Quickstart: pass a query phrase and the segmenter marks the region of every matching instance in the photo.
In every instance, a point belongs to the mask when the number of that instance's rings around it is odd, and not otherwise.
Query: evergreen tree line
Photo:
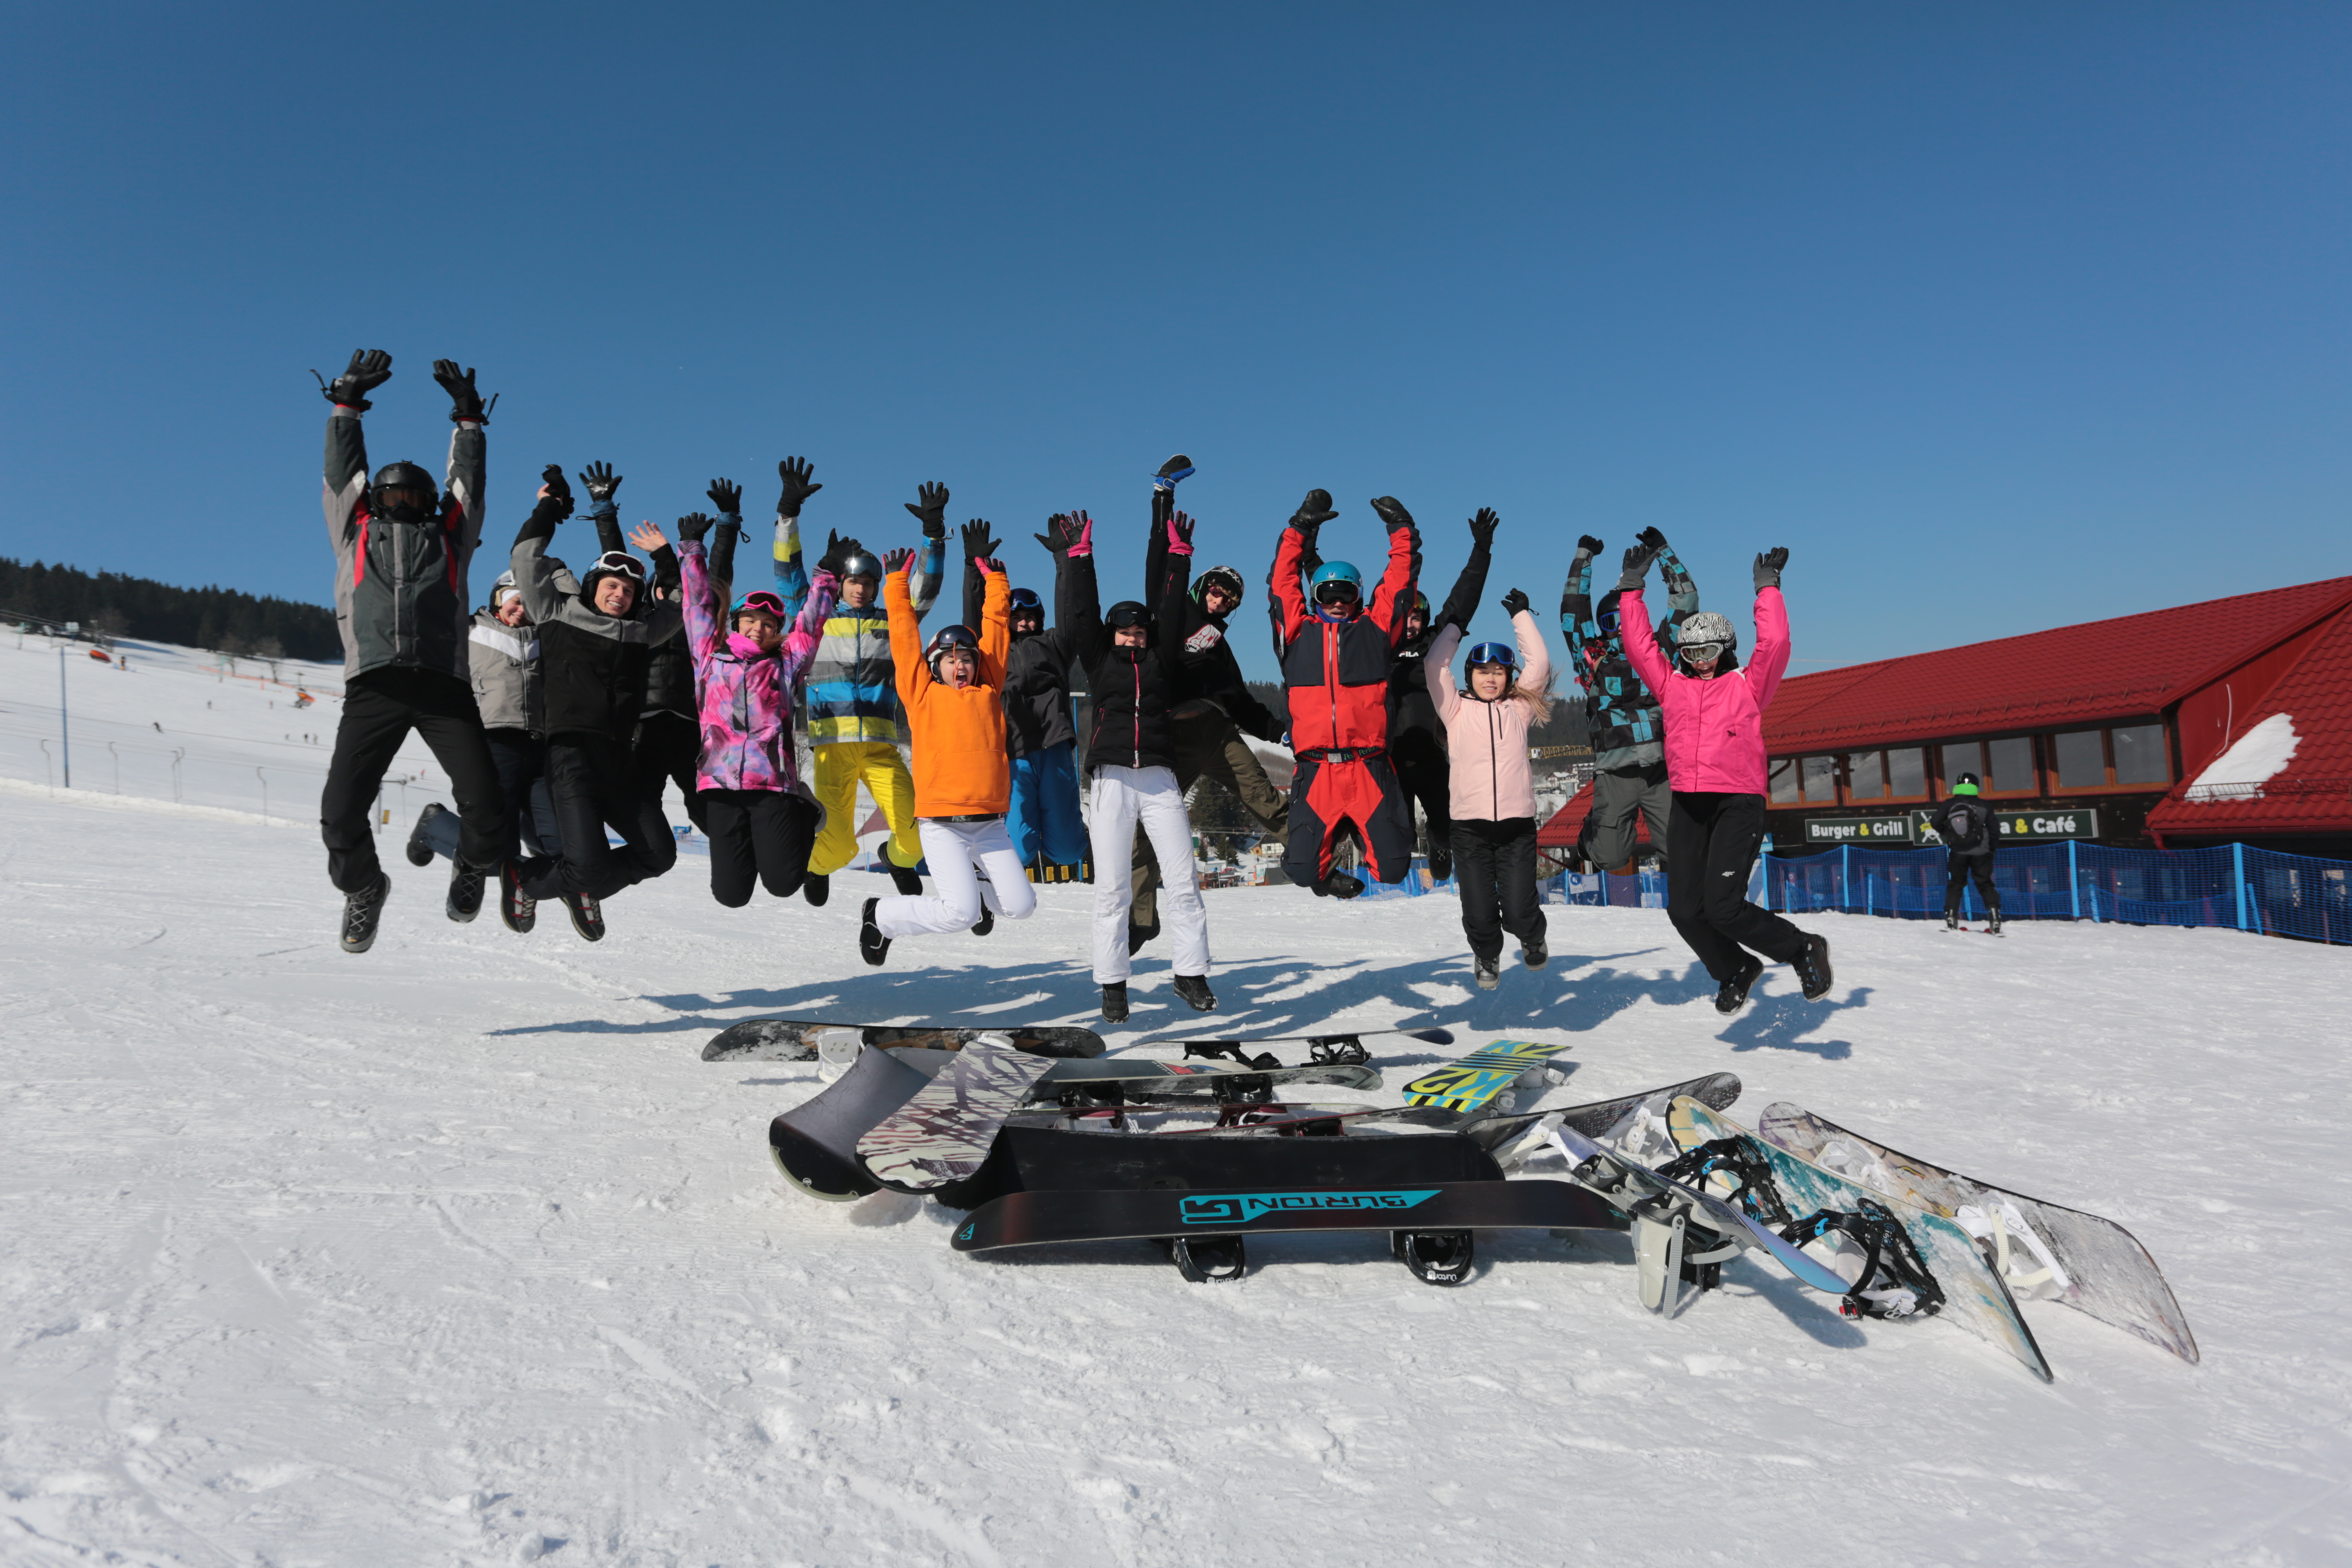
[[[0,558],[0,622],[11,612],[55,621],[71,621],[110,637],[137,638],[263,658],[287,658],[339,662],[342,652],[333,612],[327,607],[214,586],[189,589],[115,572],[90,574],[74,568]]]

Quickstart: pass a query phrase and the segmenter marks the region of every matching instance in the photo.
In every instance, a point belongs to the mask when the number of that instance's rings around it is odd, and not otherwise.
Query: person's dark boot
[[[601,914],[601,904],[597,899],[583,894],[565,893],[561,896],[569,914],[575,932],[583,940],[592,942],[601,941],[605,933],[605,926]]]
[[[1957,931],[1960,926],[1960,913],[1958,902],[1955,900],[1948,900],[1945,909],[1945,925],[1947,930]]]
[[[809,906],[814,908],[824,907],[829,896],[829,876],[809,872],[804,877],[802,889],[803,896]]]
[[[1499,956],[1493,958],[1474,954],[1474,969],[1476,986],[1483,991],[1493,991],[1499,987]]]
[[[1127,1022],[1129,1015],[1127,984],[1123,982],[1106,983],[1101,988],[1100,1012],[1104,1021],[1115,1024]]]
[[[915,870],[899,867],[887,860],[887,854],[884,858],[896,891],[904,896],[921,896],[923,889],[919,876]]]
[[[1734,976],[1721,983],[1715,1002],[1717,1012],[1727,1016],[1735,1014],[1744,1005],[1754,983],[1763,971],[1764,963],[1751,954],[1744,954],[1741,966]]]
[[[995,915],[984,903],[980,918],[970,930],[976,936],[986,936],[992,932],[995,924]]]
[[[341,930],[341,945],[347,953],[362,953],[369,950],[377,934],[380,914],[391,889],[389,876],[380,870],[373,886],[347,895]]]
[[[1196,976],[1176,975],[1172,985],[1177,995],[1198,1012],[1211,1012],[1215,1010],[1217,1002],[1205,975]]]
[[[1348,873],[1334,868],[1315,887],[1316,896],[1351,899],[1363,892],[1364,884],[1361,880]]]
[[[520,934],[530,932],[535,925],[536,900],[524,892],[518,861],[507,860],[500,868],[501,897],[501,920],[509,930]]]
[[[485,871],[457,858],[452,861],[452,871],[446,900],[445,911],[450,921],[460,923],[470,922],[478,915],[484,894]]]
[[[1826,996],[1833,984],[1828,941],[1824,936],[1810,934],[1804,938],[1805,947],[1792,965],[1801,980],[1804,999],[1816,1002]]]
[[[891,941],[879,931],[876,917],[879,897],[865,900],[861,912],[861,925],[858,941],[860,954],[868,965],[879,967],[886,962]]]
[[[406,857],[412,865],[420,868],[429,865],[434,858],[434,851],[427,835],[428,826],[437,816],[446,814],[447,808],[436,802],[427,804],[420,813],[405,845]]]
[[[1527,969],[1540,970],[1547,966],[1549,957],[1547,942],[1542,936],[1523,942],[1522,958]]]
[[[2003,919],[2001,911],[1998,905],[1990,906],[1988,916],[1989,921],[1988,931],[1990,934],[2002,935]]]

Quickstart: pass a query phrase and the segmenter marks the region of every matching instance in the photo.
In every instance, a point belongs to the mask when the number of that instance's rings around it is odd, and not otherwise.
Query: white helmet
[[[1701,611],[1694,614],[1681,624],[1677,640],[1678,650],[1685,658],[1701,659],[1720,658],[1737,647],[1736,628],[1727,617],[1718,613]]]

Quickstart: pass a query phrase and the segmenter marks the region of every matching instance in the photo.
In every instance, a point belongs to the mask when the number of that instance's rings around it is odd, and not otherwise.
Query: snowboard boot
[[[1180,974],[1174,977],[1173,989],[1178,996],[1197,1012],[1212,1012],[1216,1009],[1217,1002],[1205,975],[1189,976]]]
[[[530,932],[535,924],[536,900],[523,890],[518,861],[508,860],[501,866],[501,920],[508,929],[519,934]]]
[[[1483,991],[1494,991],[1499,987],[1499,956],[1490,958],[1473,954],[1476,986]]]
[[[420,868],[429,865],[435,855],[427,835],[428,826],[437,816],[446,814],[447,808],[436,802],[427,804],[420,814],[405,846],[406,858],[412,865]]]
[[[1525,966],[1531,970],[1540,970],[1546,967],[1549,957],[1547,942],[1541,937],[1523,942],[1522,956]]]
[[[1824,936],[1808,934],[1804,939],[1805,947],[1792,964],[1801,982],[1804,1000],[1816,1002],[1826,996],[1833,984],[1828,941]]]
[[[601,903],[596,898],[569,892],[561,895],[576,933],[584,941],[592,942],[601,941],[605,933],[605,926],[601,914]]]
[[[1716,1010],[1720,1014],[1727,1016],[1735,1014],[1744,1005],[1752,986],[1763,971],[1763,963],[1751,954],[1743,954],[1743,961],[1738,972],[1720,984],[1715,1002]]]
[[[1433,844],[1429,848],[1427,859],[1429,872],[1433,881],[1441,882],[1449,879],[1453,874],[1453,863],[1450,847]]]
[[[1123,982],[1105,983],[1101,988],[1100,1013],[1106,1022],[1116,1024],[1126,1022],[1129,1016],[1127,984]]]
[[[1955,900],[1947,902],[1944,912],[1945,928],[1948,931],[1957,931],[1960,929],[1960,914],[1958,903]]]
[[[369,951],[377,933],[380,913],[391,889],[389,876],[380,870],[373,887],[347,895],[341,930],[341,944],[345,952],[357,954]]]
[[[813,908],[820,908],[824,906],[829,896],[829,876],[822,874],[809,873],[804,876],[802,889],[803,895],[807,904]]]
[[[1988,917],[1989,922],[1987,930],[1989,934],[2002,935],[2003,918],[2000,910],[1997,905],[1989,910]]]
[[[995,923],[995,913],[984,904],[980,917],[971,929],[974,936],[987,936],[993,931]]]
[[[484,896],[485,870],[471,866],[460,859],[452,861],[452,870],[445,902],[445,912],[450,921],[460,923],[471,922],[478,915]]]
[[[868,965],[879,967],[886,962],[891,941],[879,931],[875,913],[880,899],[876,897],[864,900],[861,911],[861,925],[858,940],[860,954]]]
[[[1327,874],[1314,889],[1317,896],[1352,899],[1362,892],[1364,884],[1361,880],[1343,871],[1334,869]]]
[[[912,869],[899,867],[888,861],[886,853],[884,859],[896,891],[901,896],[920,897],[923,890],[919,875]]]

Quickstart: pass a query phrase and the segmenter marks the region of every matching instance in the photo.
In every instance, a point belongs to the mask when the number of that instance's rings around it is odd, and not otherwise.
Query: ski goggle
[[[1475,646],[1469,649],[1466,661],[1467,668],[1475,669],[1482,666],[1500,666],[1516,672],[1517,667],[1517,650],[1513,645],[1502,642],[1487,641]]]
[[[1105,624],[1115,630],[1144,626],[1148,623],[1149,613],[1145,605],[1136,601],[1121,601],[1110,606],[1104,616]]]
[[[1042,615],[1042,602],[1035,591],[1025,588],[1017,588],[1011,591],[1010,599],[1010,613],[1016,615],[1025,613]]]
[[[1722,643],[1695,643],[1686,645],[1682,649],[1684,658],[1694,664],[1713,662],[1720,659],[1727,650],[1729,645]]]
[[[1620,623],[1620,612],[1614,607],[1599,612],[1596,620],[1600,631],[1604,635],[1613,636],[1617,633]]]
[[[781,622],[785,618],[783,603],[779,595],[771,591],[760,590],[746,595],[736,604],[731,613],[735,617],[749,613],[764,614]]]
[[[1334,578],[1318,585],[1315,590],[1316,602],[1319,605],[1333,606],[1357,603],[1360,596],[1357,584]]]
[[[927,650],[927,658],[934,662],[949,652],[962,651],[977,656],[979,649],[979,640],[972,629],[960,623],[944,627],[932,637]]]
[[[590,569],[590,575],[611,574],[626,576],[635,585],[642,587],[646,580],[645,569],[635,558],[625,552],[606,552],[598,557]]]

